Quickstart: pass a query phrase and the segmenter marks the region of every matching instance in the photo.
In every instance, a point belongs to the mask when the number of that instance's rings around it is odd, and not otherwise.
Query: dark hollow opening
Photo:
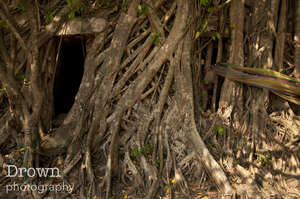
[[[73,104],[80,85],[83,74],[84,69],[85,51],[85,40],[81,38],[71,37],[66,37],[62,39],[62,40],[59,58],[59,63],[56,70],[54,85],[54,111],[56,116],[62,113],[68,113],[71,108]],[[60,38],[58,38],[58,45],[60,41]]]

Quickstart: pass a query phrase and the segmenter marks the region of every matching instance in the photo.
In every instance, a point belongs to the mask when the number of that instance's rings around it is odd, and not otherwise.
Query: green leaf
[[[216,38],[213,34],[212,39],[215,40],[216,40]]]
[[[197,31],[195,35],[195,39],[199,38],[199,37],[201,33],[198,31]]]
[[[30,85],[30,81],[25,78],[24,80],[24,84],[25,86],[29,86]]]
[[[148,13],[148,9],[145,4],[139,4],[137,10],[138,8],[138,13],[142,15],[146,15]]]
[[[224,35],[229,35],[229,31],[228,27],[226,27],[224,33],[226,34]]]
[[[71,20],[75,18],[75,11],[73,11],[68,14],[68,18]]]
[[[132,157],[136,157],[139,153],[138,149],[136,147],[135,150],[134,148],[132,152],[131,150],[130,156]]]
[[[144,145],[146,146],[141,147],[140,151],[138,148],[133,149],[130,154],[131,157],[136,157],[136,156],[141,154],[145,154],[149,153],[152,149],[153,148],[149,145]]]
[[[208,2],[208,0],[200,0],[200,6],[203,6],[207,4]]]
[[[263,155],[265,154],[256,153],[254,154],[258,157],[257,158],[263,166],[267,165],[271,165],[272,164],[270,159],[270,155],[269,154]]]
[[[125,0],[122,1],[122,6],[121,6],[124,11],[125,11],[127,6],[128,6],[127,3],[127,1]]]
[[[153,148],[149,145],[145,145],[145,146],[141,148],[140,153],[145,154],[149,153],[152,149]]]
[[[78,1],[75,6],[74,6],[76,10],[80,10],[82,8],[83,4],[81,1]]]
[[[202,22],[200,33],[201,31],[201,33],[206,31],[208,24],[208,23],[207,19],[204,19],[203,24]]]
[[[19,1],[17,1],[16,4],[17,8],[18,8],[22,11],[26,10],[25,9],[21,2]]]
[[[225,134],[225,129],[221,126],[215,126],[215,129],[218,134],[222,136],[226,135]]]
[[[216,34],[217,39],[220,40],[221,40],[221,35],[218,31]]]
[[[74,0],[66,0],[69,5],[69,6],[73,7],[74,5]]]
[[[118,5],[115,5],[113,9],[116,13],[119,9]]]
[[[84,4],[83,5],[82,1],[77,1],[76,4],[74,0],[66,0],[68,4],[72,9],[71,13],[69,13],[68,17],[70,18],[68,19],[73,19],[74,18],[76,13],[79,14],[81,14],[83,12]]]
[[[241,67],[237,65],[233,64],[225,63],[218,63],[215,68],[217,74],[232,80],[236,81],[253,86],[270,90],[275,94],[282,98],[291,102],[295,104],[300,105],[300,99],[298,96],[300,95],[299,88],[300,83],[300,79],[291,77],[273,70],[260,68]],[[234,71],[238,71],[238,74],[234,72]]]
[[[151,36],[152,41],[156,44],[154,45],[159,45],[160,41],[159,39],[160,35],[159,33],[151,33],[150,38]]]
[[[138,6],[138,11],[141,12],[142,10],[142,5],[140,3]]]
[[[160,163],[160,160],[156,160],[154,163],[154,166],[159,167]]]
[[[46,24],[49,24],[53,21],[54,17],[54,16],[50,14],[46,16],[45,21]]]
[[[81,1],[78,1],[74,7],[75,11],[75,12],[80,13],[83,11],[84,5]]]
[[[284,74],[282,74],[276,71],[268,69],[258,68],[242,67],[238,65],[227,63],[219,63],[221,64],[230,67],[232,67],[241,71],[246,71],[255,72],[253,73],[266,76],[270,76],[274,79],[278,79],[276,78],[287,81],[294,82],[297,84],[300,84],[300,79],[291,77]]]

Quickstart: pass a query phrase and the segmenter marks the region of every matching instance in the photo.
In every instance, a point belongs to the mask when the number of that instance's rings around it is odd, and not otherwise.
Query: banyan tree
[[[233,198],[237,197],[260,198],[276,197],[297,198],[300,192],[299,132],[300,128],[300,2],[291,0],[131,0],[0,0],[0,148],[0,163],[2,167],[1,197],[41,198],[47,195],[52,196],[80,198],[221,198]],[[19,168],[60,168],[61,178],[19,177],[7,178],[6,165],[14,165]],[[41,193],[37,190],[7,192],[4,187],[14,182],[31,185],[44,184],[67,183],[75,185],[71,193],[46,190]]]

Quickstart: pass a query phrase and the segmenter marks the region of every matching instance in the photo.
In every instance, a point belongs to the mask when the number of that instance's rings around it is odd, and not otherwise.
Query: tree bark
[[[293,72],[293,73],[296,78],[300,78],[300,5],[299,1],[297,2],[296,3],[296,17],[295,22],[296,20],[295,31],[294,39],[295,43],[295,68]]]

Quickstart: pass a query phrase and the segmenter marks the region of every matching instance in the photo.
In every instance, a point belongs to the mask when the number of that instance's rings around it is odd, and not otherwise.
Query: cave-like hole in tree
[[[57,65],[54,84],[54,108],[55,116],[62,113],[68,113],[71,108],[73,104],[80,85],[83,74],[84,69],[85,51],[85,39],[78,37],[66,37],[62,38],[58,38],[58,47],[61,41],[61,46],[59,54],[59,64]]]

